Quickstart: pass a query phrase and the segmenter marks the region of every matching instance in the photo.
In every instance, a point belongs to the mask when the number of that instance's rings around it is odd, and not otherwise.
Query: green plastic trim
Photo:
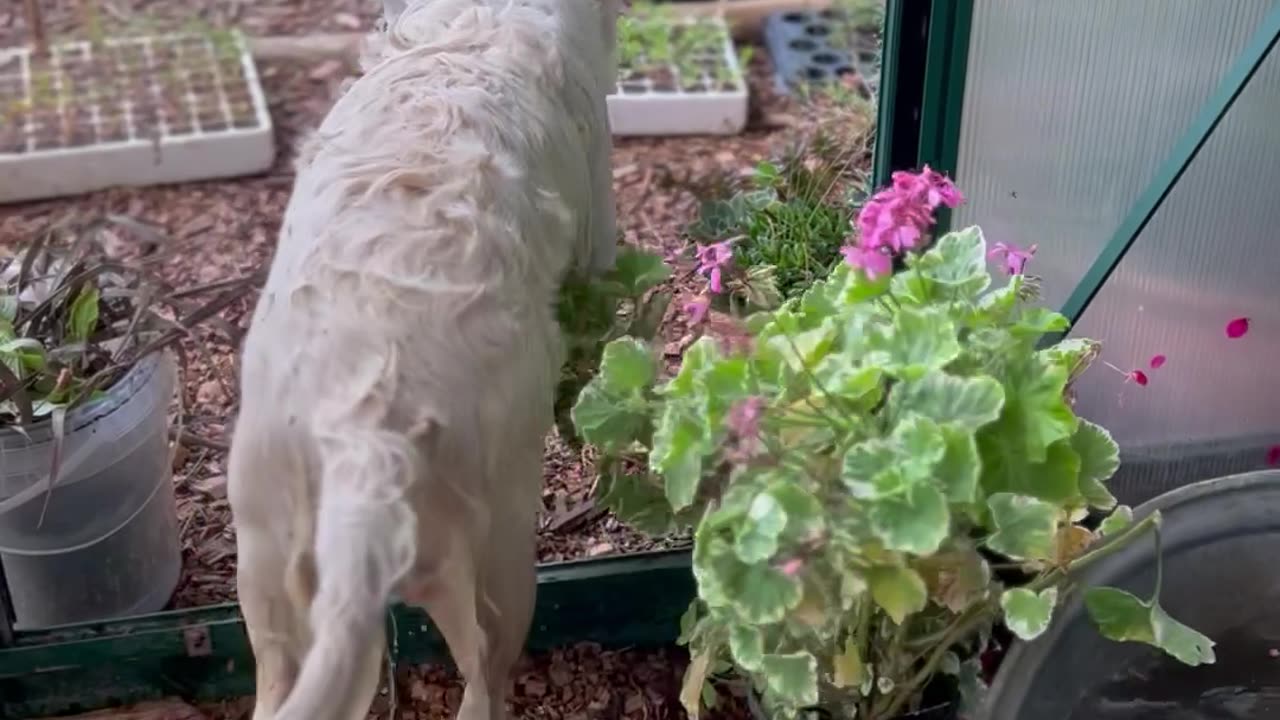
[[[80,713],[168,696],[203,702],[249,695],[253,692],[253,658],[237,604],[226,604],[107,622],[82,624],[36,632],[17,632],[13,647],[0,650],[0,718],[25,718]],[[542,566],[539,572],[537,606],[527,646],[533,651],[591,641],[610,648],[669,645],[679,636],[679,620],[695,594],[689,551],[681,550]],[[394,630],[392,652],[398,661],[413,663],[447,660],[445,645],[423,611],[409,606],[396,606],[387,622]]]
[[[877,103],[877,122],[873,156],[873,171],[868,197],[878,188],[887,183],[892,171],[891,163],[894,127],[894,119],[899,79],[899,48],[902,42],[903,24],[903,0],[887,0],[881,36],[881,73]]]
[[[974,0],[937,0],[932,4],[929,22],[924,88],[921,109],[921,132],[918,165],[928,164],[935,170],[954,177],[957,167]],[[951,211],[940,207],[936,214],[938,235],[946,233],[950,226]]]
[[[1204,105],[1193,122],[1093,263],[1062,308],[1062,313],[1075,325],[1173,189],[1280,39],[1280,5],[1271,10],[1210,99]],[[1060,333],[1044,338],[1045,345],[1057,342],[1066,333]]]

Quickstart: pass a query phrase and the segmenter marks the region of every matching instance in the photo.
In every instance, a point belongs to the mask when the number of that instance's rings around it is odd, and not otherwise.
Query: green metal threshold
[[[165,612],[122,620],[66,626],[42,631],[16,633],[13,646],[0,650],[0,718],[33,718],[86,712],[174,695],[193,702],[207,702],[253,694],[253,658],[237,604]],[[669,645],[679,636],[679,619],[696,593],[688,549],[547,565],[540,568],[537,603],[528,648],[535,651],[590,641],[611,648]],[[395,629],[393,652],[399,662],[416,663],[448,660],[444,643],[422,610],[398,605],[388,621]]]

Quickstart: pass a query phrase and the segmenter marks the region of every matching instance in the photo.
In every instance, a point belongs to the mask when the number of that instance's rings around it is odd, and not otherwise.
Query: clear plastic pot
[[[0,429],[0,557],[14,605],[17,629],[29,629],[142,614],[163,609],[179,580],[181,560],[169,449],[167,410],[175,385],[176,367],[172,356],[166,353],[145,357],[98,400],[75,409],[66,418],[61,467],[42,523],[41,514],[48,488],[53,436],[50,422],[39,423],[22,434],[10,428]]]

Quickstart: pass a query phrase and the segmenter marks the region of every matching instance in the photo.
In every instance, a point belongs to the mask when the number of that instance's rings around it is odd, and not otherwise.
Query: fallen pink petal
[[[715,293],[720,293],[724,290],[722,278],[723,270],[732,262],[733,252],[730,241],[723,241],[710,245],[696,244],[697,273],[708,278],[711,291]]]
[[[804,565],[803,560],[797,558],[793,558],[783,563],[779,569],[785,575],[794,577],[793,576],[797,575]]]
[[[1141,370],[1135,369],[1128,374],[1129,379],[1133,381],[1140,386],[1144,387],[1148,385],[1149,379],[1145,372]]]
[[[1247,317],[1239,317],[1228,322],[1225,329],[1226,336],[1230,339],[1237,339],[1242,337],[1249,331],[1250,325],[1250,319]]]
[[[685,303],[682,309],[687,314],[690,324],[697,325],[702,324],[706,318],[710,308],[710,297],[702,296],[695,300]]]
[[[1165,355],[1161,354],[1157,354],[1150,359],[1150,368],[1154,370],[1162,367],[1166,363],[1167,359]]]
[[[739,437],[748,438],[758,436],[760,427],[760,418],[763,413],[765,401],[763,397],[753,396],[737,403],[730,410],[726,419],[727,426]]]
[[[1266,454],[1266,464],[1269,466],[1275,466],[1280,465],[1280,444],[1274,445],[1268,448]]]

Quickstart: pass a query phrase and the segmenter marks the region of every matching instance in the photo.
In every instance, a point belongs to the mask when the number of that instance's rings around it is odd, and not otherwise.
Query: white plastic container
[[[168,353],[143,358],[100,399],[67,413],[59,479],[52,491],[44,519],[40,522],[48,484],[53,436],[47,420],[27,430],[25,436],[9,428],[0,430],[0,559],[14,606],[17,629],[35,629],[70,623],[117,618],[158,611],[166,605],[180,578],[181,556],[169,447],[167,411],[175,385],[176,365]]]
[[[746,125],[748,110],[748,91],[728,27],[721,18],[700,20],[718,25],[722,39],[720,50],[681,60],[685,65],[699,67],[697,77],[681,83],[679,69],[674,62],[662,69],[672,78],[670,82],[657,81],[651,76],[641,77],[636,69],[623,64],[619,70],[619,81],[615,92],[607,98],[612,134],[622,136],[659,136],[704,134],[729,135],[740,133]],[[695,21],[679,20],[672,23],[672,31]]]
[[[118,185],[146,185],[238,176],[265,171],[272,165],[275,153],[272,124],[257,72],[242,35],[230,33],[222,35],[185,34],[107,39],[97,46],[85,41],[52,46],[48,59],[37,60],[27,48],[0,49],[0,203],[79,194]]]

